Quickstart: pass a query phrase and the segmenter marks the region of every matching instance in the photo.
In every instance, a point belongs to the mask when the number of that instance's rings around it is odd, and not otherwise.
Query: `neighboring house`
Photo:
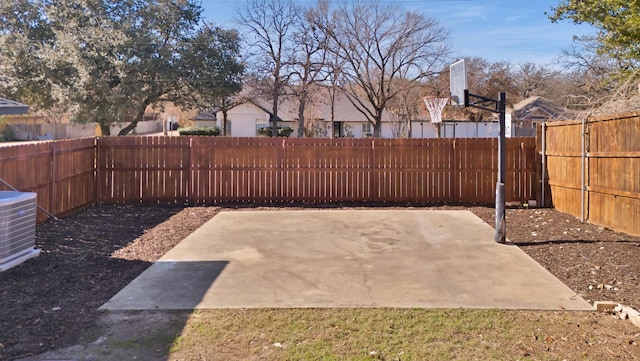
[[[329,137],[333,131],[333,137],[367,138],[373,134],[373,125],[368,122],[363,114],[356,109],[346,96],[343,94],[336,97],[334,108],[334,121],[331,125],[331,105],[328,98],[310,105],[310,113],[309,117],[316,118],[316,137]],[[228,115],[227,134],[236,137],[252,137],[258,135],[257,129],[269,126],[270,112],[270,104],[263,100],[250,100],[229,110]],[[440,124],[440,133],[442,138],[499,137],[499,126],[496,120],[480,121],[446,120]],[[279,126],[287,126],[293,129],[292,137],[297,136],[297,102],[290,98],[281,102],[279,106]],[[437,138],[438,133],[434,124],[427,120],[417,120],[411,122],[411,138]],[[383,112],[382,138],[393,138],[400,134],[408,134],[408,129],[399,129],[400,125],[389,112]],[[196,126],[222,127],[222,113],[214,109],[209,111],[202,112],[192,119]]]
[[[328,95],[318,117],[327,131],[327,135],[333,133],[333,137],[342,137],[365,138],[369,137],[373,135],[373,125],[366,118],[351,102],[345,94],[337,92],[334,106],[334,116],[333,127],[331,123],[331,105]],[[393,128],[394,124],[393,118],[390,113],[384,111],[382,115],[382,121],[381,138],[394,138],[394,132]]]
[[[369,123],[363,114],[357,110],[345,95],[339,93],[334,104],[334,122],[331,124],[331,106],[328,95],[319,101],[309,103],[310,114],[307,118],[316,118],[316,137],[342,137],[365,138],[373,134],[373,125]],[[572,119],[575,113],[542,97],[532,97],[515,105],[513,109],[508,110],[507,119],[511,115],[512,123],[507,136],[534,136],[536,123],[552,120]],[[252,137],[258,135],[257,129],[269,126],[271,104],[268,100],[252,99],[229,110],[228,119],[227,134],[236,137]],[[496,118],[481,121],[463,120],[444,120],[440,125],[440,138],[482,138],[499,136],[499,124]],[[279,105],[278,118],[278,126],[287,126],[293,129],[292,137],[297,136],[297,101],[293,98],[285,98]],[[411,124],[411,138],[437,138],[438,134],[436,126],[428,120],[413,120]],[[382,138],[394,138],[400,134],[407,135],[409,131],[401,126],[390,113],[383,112]],[[222,128],[222,113],[215,110],[202,112],[192,119],[196,126],[217,126]]]
[[[214,109],[212,110],[202,111],[195,116],[190,119],[193,123],[193,126],[198,127],[213,127],[217,126],[216,119],[216,112],[218,112]]]
[[[15,102],[0,98],[0,115],[5,115],[4,121],[9,129],[11,134],[10,139],[18,141],[45,140],[50,140],[67,139],[100,135],[100,127],[94,122],[89,122],[81,124],[71,122],[70,114],[66,113],[55,114],[53,115],[42,112],[37,112],[28,114],[28,106]],[[154,111],[149,107],[142,120],[134,130],[133,134],[155,133],[162,130],[162,125],[159,119],[160,114]],[[125,126],[132,121],[133,116],[124,116],[122,122],[111,124],[111,134],[115,135]]]
[[[554,102],[539,96],[535,96],[526,99],[514,105],[512,109],[506,111],[511,114],[512,123],[515,127],[515,136],[526,135],[535,136],[536,125],[548,121],[564,120],[575,119],[576,113]]]
[[[8,99],[0,98],[0,115],[11,115],[26,114],[28,111],[28,106]]]
[[[271,117],[271,113],[265,105],[263,101],[247,100],[248,101],[231,109],[227,113],[228,122],[227,125],[227,135],[238,137],[253,137],[258,135],[258,129],[270,126],[269,121]],[[211,127],[217,126],[222,129],[223,114],[215,108],[198,114],[192,119],[194,126]],[[283,106],[280,106],[284,109],[279,109],[278,122],[278,126],[288,126],[296,130],[295,120]]]
[[[357,110],[344,94],[336,96],[334,107],[334,121],[331,125],[331,106],[328,95],[320,101],[309,102],[307,120],[315,120],[317,133],[321,136],[329,136],[333,133],[333,137],[345,137],[364,138],[373,134],[373,126],[367,120],[363,114]],[[269,101],[261,99],[252,99],[229,110],[227,114],[228,119],[227,134],[236,137],[249,137],[258,135],[257,129],[269,126],[269,121],[271,117],[271,105]],[[292,137],[297,136],[298,121],[297,123],[298,104],[294,97],[286,98],[279,104],[278,113],[278,126],[289,127],[293,129]],[[222,128],[222,112],[215,109],[202,112],[192,119],[197,126],[217,126]],[[387,112],[383,112],[383,118],[382,137],[387,138],[393,137],[393,117]]]

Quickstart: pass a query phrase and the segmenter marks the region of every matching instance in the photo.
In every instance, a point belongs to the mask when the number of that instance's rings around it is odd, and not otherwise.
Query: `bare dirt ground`
[[[57,350],[75,345],[100,342],[105,333],[121,332],[135,332],[134,320],[138,320],[137,327],[147,327],[149,323],[170,325],[182,315],[150,313],[139,313],[118,321],[118,315],[104,316],[97,309],[176,244],[220,211],[220,207],[143,204],[96,205],[56,221],[52,220],[37,227],[36,246],[42,250],[39,257],[0,274],[0,360],[12,360],[31,357],[52,350]],[[515,208],[507,210],[508,238],[581,296],[590,302],[608,300],[622,303],[640,309],[640,238],[619,233],[575,219],[552,209],[534,209]],[[628,328],[614,330],[603,326],[599,332],[613,343],[630,345],[638,342],[638,334],[629,336]],[[494,225],[495,209],[483,207],[439,207],[449,209],[469,209],[489,224]],[[611,315],[595,313],[589,319],[610,319]],[[567,359],[581,359],[577,353]],[[272,210],[286,210],[286,208],[268,208]],[[167,350],[154,350],[166,354]]]

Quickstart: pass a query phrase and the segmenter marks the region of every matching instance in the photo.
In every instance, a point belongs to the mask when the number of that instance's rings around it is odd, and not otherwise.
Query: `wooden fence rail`
[[[349,202],[494,203],[497,172],[497,139],[422,139],[406,140],[368,139],[300,139],[204,137],[137,137],[86,138],[0,147],[0,178],[20,190],[37,192],[39,206],[56,216],[63,215],[97,201],[112,203],[137,202],[245,203],[326,203]],[[519,202],[537,198],[535,138],[514,138],[507,141],[507,201]],[[39,211],[38,220],[46,219],[47,215]],[[0,184],[0,190],[8,190],[7,186]]]
[[[640,235],[640,141],[640,113],[628,113],[614,116],[586,119],[582,121],[553,122],[547,124],[545,134],[540,134],[540,142],[545,141],[545,150],[544,154],[551,200],[546,205],[552,205],[557,209],[588,221],[630,234]]]

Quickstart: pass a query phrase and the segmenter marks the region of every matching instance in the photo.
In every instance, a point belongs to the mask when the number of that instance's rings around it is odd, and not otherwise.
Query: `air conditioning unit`
[[[36,207],[36,193],[19,192],[9,191],[0,191],[0,273],[20,264],[28,259],[39,255],[40,250],[35,248]]]

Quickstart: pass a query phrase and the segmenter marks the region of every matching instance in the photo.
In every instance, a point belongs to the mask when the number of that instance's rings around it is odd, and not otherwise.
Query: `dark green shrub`
[[[279,126],[278,128],[278,132],[277,136],[280,137],[288,137],[293,133],[293,129],[291,127],[285,126],[286,127]],[[270,127],[263,127],[258,129],[258,133],[261,135],[267,136],[271,136],[272,134],[272,128]]]
[[[181,128],[177,130],[181,136],[218,136],[222,133],[219,127],[190,127],[188,128]]]

